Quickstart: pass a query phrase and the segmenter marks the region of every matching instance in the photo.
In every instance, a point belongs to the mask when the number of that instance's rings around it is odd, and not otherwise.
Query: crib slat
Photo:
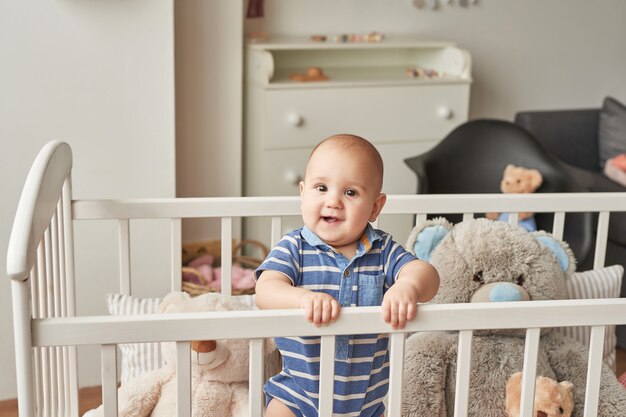
[[[390,337],[390,347],[389,351],[390,357],[389,383],[388,406],[388,416],[393,417],[401,417],[402,386],[403,368],[404,359],[405,333],[393,333]]]
[[[57,210],[52,217],[50,227],[50,237],[52,253],[52,293],[53,317],[62,317],[61,287],[60,266],[59,234],[58,221],[58,203]],[[54,379],[54,385],[56,388],[56,396],[55,400],[56,404],[55,411],[56,415],[63,415],[65,399],[64,380],[63,376],[65,371],[60,347],[52,347],[51,352],[52,359],[54,366],[54,371],[52,376]]]
[[[231,275],[232,267],[232,217],[222,217],[221,222],[221,294],[229,296],[232,294],[232,273]]]
[[[119,257],[120,279],[120,292],[126,295],[130,295],[131,288],[130,273],[131,266],[130,262],[130,225],[128,219],[121,219],[118,221],[119,245]]]
[[[606,326],[592,326],[591,332],[588,363],[587,370],[587,381],[585,395],[584,417],[596,417],[598,409],[598,401],[600,389],[602,364],[604,338]]]
[[[118,413],[117,379],[117,346],[114,344],[106,344],[101,346],[102,365],[102,391],[103,411],[104,417],[117,417]]]
[[[67,281],[65,255],[65,244],[64,240],[65,234],[64,202],[62,198],[58,201],[57,210],[57,227],[59,262],[59,277],[60,283],[59,287],[60,295],[60,313],[62,317],[67,317],[68,306],[67,293]],[[63,395],[61,401],[63,406],[61,411],[62,415],[71,415],[70,374],[70,367],[68,349],[67,347],[61,347],[59,353],[63,371],[61,375],[61,383]]]
[[[319,417],[331,417],[333,413],[334,378],[335,339],[335,336],[321,336],[320,357],[319,401]]]
[[[552,229],[552,233],[555,238],[560,239],[562,240],[564,231],[565,212],[555,212],[554,217]]]
[[[468,414],[468,409],[469,391],[472,349],[472,343],[473,331],[469,330],[459,331],[458,349],[457,360],[455,397],[454,414],[455,417],[466,417]]]
[[[54,280],[55,276],[54,267],[55,262],[53,252],[53,240],[50,225],[44,233],[44,238],[46,273],[46,285],[45,292],[47,308],[46,317],[55,317],[55,285]],[[55,348],[51,347],[45,350],[45,361],[48,365],[48,411],[52,415],[58,412],[58,386]]]
[[[524,366],[523,370],[520,412],[520,417],[532,417],[534,402],[534,400],[536,373],[540,334],[541,329],[537,328],[530,329],[527,329],[526,333],[524,359]]]
[[[264,339],[250,339],[249,356],[249,398],[250,410],[249,417],[263,416],[263,396],[262,392],[264,375]]]
[[[30,276],[31,306],[31,316],[34,318],[39,318],[39,291],[38,293],[39,277],[37,258],[31,272]],[[41,348],[33,348],[33,360],[34,374],[33,376],[35,384],[34,389],[35,405],[41,404],[42,399],[41,367],[40,356]]]
[[[181,218],[173,218],[171,221],[171,283],[170,287],[172,291],[181,291],[182,285],[181,271],[182,263],[182,222]]]
[[[609,219],[610,213],[606,211],[599,213],[596,237],[595,253],[594,258],[594,269],[598,269],[604,266],[605,262],[606,248],[607,244],[608,234]]]
[[[270,237],[271,247],[274,247],[282,237],[282,218],[280,217],[272,217],[271,220],[271,233],[270,231],[271,236]]]
[[[415,225],[418,226],[426,222],[427,218],[427,214],[416,214],[416,221]]]
[[[62,215],[64,226],[63,230],[65,277],[66,286],[65,287],[67,308],[66,312],[68,316],[75,316],[76,312],[74,262],[73,226],[72,215],[71,177],[67,176],[63,185],[62,195],[63,209]],[[67,360],[69,376],[68,387],[69,385],[69,410],[71,416],[79,416],[78,393],[78,384],[77,353],[75,345],[67,348],[68,357]]]
[[[177,356],[176,368],[177,374],[177,405],[178,417],[191,417],[191,363],[190,359],[191,351],[191,343],[187,341],[176,342]]]
[[[474,214],[472,213],[464,213],[463,216],[462,220],[464,221],[468,221],[473,219],[474,218]]]
[[[39,274],[38,281],[36,285],[38,289],[38,317],[43,318],[47,317],[48,306],[47,305],[47,281],[46,258],[45,235],[43,240],[38,247],[37,259],[37,263]],[[49,375],[48,348],[38,348],[40,366],[41,388],[41,401],[38,403],[43,416],[49,415],[50,394]]]
[[[509,213],[508,223],[513,225],[517,225],[519,220],[519,213],[515,212],[511,212],[513,213]]]

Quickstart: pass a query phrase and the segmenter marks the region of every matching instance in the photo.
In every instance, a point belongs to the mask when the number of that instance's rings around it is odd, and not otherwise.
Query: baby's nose
[[[333,208],[340,207],[341,205],[341,198],[335,193],[328,193],[327,196],[326,203],[327,207],[331,207]]]

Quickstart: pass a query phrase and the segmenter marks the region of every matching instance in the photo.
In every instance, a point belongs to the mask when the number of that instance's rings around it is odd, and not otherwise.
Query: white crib
[[[240,198],[215,198],[89,201],[72,199],[70,180],[72,157],[70,146],[61,142],[51,142],[42,149],[29,173],[17,211],[9,245],[7,267],[12,286],[19,409],[19,416],[78,416],[76,345],[101,345],[103,401],[106,416],[117,416],[117,344],[177,340],[178,386],[178,416],[191,416],[190,391],[190,341],[201,339],[208,328],[215,339],[250,338],[250,416],[262,416],[263,354],[262,337],[321,335],[320,416],[332,416],[334,336],[342,334],[389,333],[390,327],[382,321],[378,307],[346,308],[340,320],[331,327],[302,327],[302,313],[297,310],[258,311],[130,316],[75,316],[74,272],[73,221],[116,219],[119,225],[120,292],[130,293],[130,222],[134,219],[169,219],[171,226],[171,289],[180,289],[181,241],[181,218],[221,218],[223,293],[230,294],[230,267],[234,218],[263,216],[271,218],[271,241],[276,242],[281,236],[281,216],[299,215],[299,199],[294,197]],[[404,345],[405,335],[410,332],[438,330],[460,330],[455,409],[455,416],[467,416],[472,330],[489,328],[527,328],[522,397],[522,416],[531,417],[540,328],[579,325],[592,326],[585,404],[585,417],[595,417],[597,412],[604,331],[606,325],[626,324],[626,299],[542,301],[522,303],[439,305],[421,306],[418,318],[401,331],[392,331],[390,335],[390,381],[387,416],[400,416]],[[465,219],[486,211],[511,212],[510,221],[517,222],[517,211],[555,212],[553,234],[563,236],[565,212],[599,212],[595,267],[603,266],[610,212],[626,210],[626,194],[590,194],[480,195],[389,195],[384,214],[415,214],[418,223],[425,221],[427,213],[463,213]]]

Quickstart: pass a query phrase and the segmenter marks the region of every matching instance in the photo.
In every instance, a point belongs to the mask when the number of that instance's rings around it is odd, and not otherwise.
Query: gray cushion
[[[599,125],[599,133],[598,138],[599,142],[600,164],[600,168],[604,167],[606,160],[626,152],[626,106],[615,99],[611,97],[606,97],[604,101],[600,114]]]

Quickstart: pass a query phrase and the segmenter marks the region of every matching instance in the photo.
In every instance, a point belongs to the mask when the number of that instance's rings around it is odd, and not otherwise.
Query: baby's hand
[[[397,282],[389,288],[384,297],[382,304],[382,313],[384,321],[391,324],[392,329],[403,329],[407,321],[414,319],[417,311],[417,295],[411,286],[404,286],[401,282]]]
[[[305,317],[316,326],[325,325],[335,321],[338,317],[340,308],[336,299],[329,294],[318,292],[309,291],[300,297],[300,307],[305,310]]]

